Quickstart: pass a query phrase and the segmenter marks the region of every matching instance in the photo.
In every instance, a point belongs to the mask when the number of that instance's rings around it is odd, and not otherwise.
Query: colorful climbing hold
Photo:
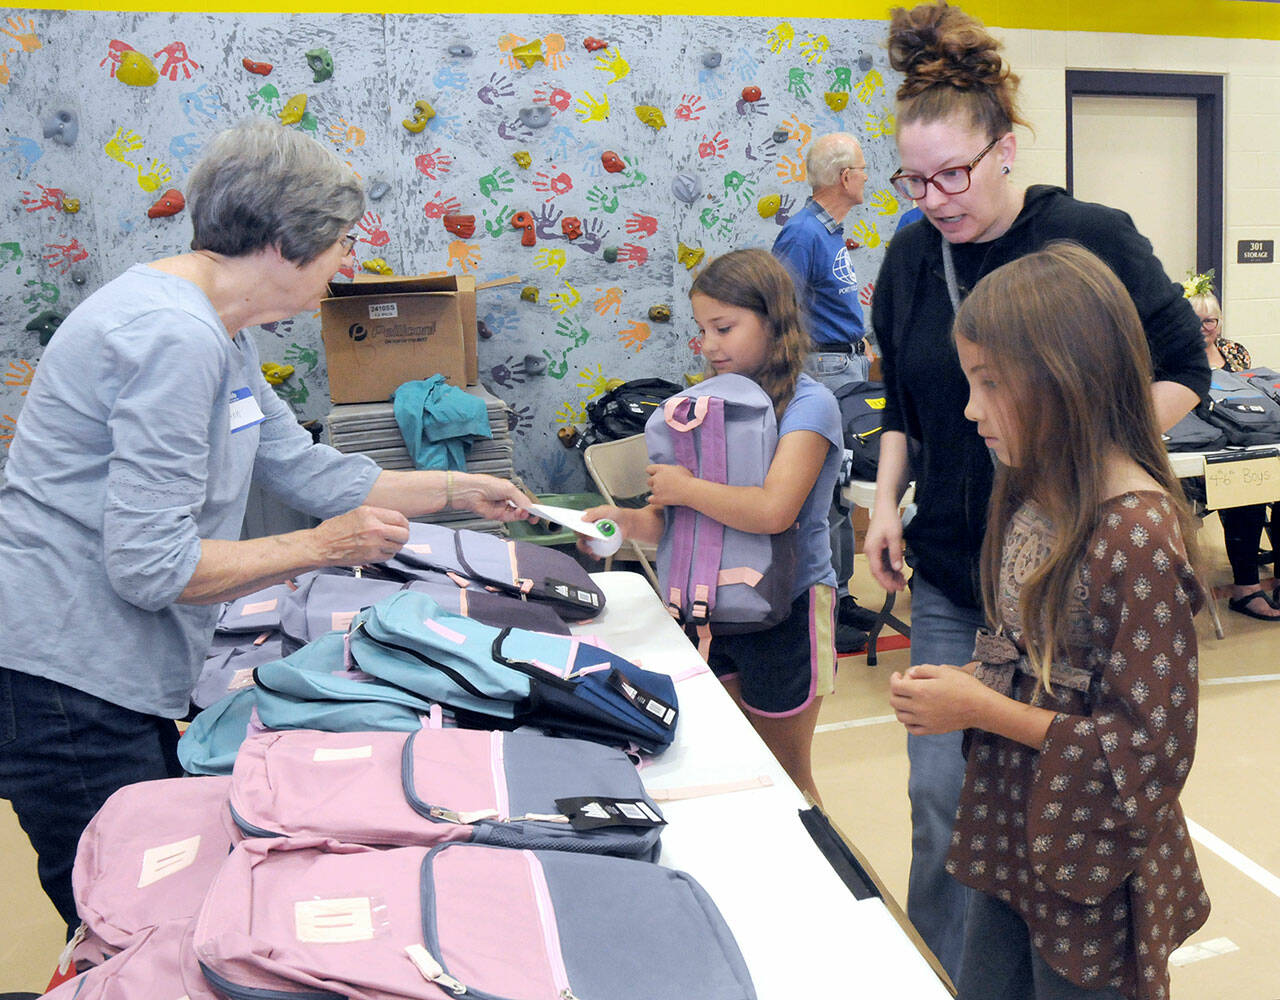
[[[38,334],[40,346],[47,346],[58,327],[65,318],[65,316],[52,310],[45,310],[34,317],[26,324],[25,331]]]
[[[581,237],[582,233],[581,222],[580,218],[573,216],[567,216],[562,219],[561,224],[562,232],[567,240],[572,241]]]
[[[770,218],[777,214],[781,206],[781,197],[777,194],[772,194],[761,197],[758,201],[757,208],[758,212],[761,218]]]
[[[703,56],[701,60],[705,68],[712,69],[716,68],[721,64],[722,58],[722,54],[718,51],[707,51]]]
[[[829,91],[824,94],[824,99],[827,105],[834,111],[842,111],[847,107],[849,96],[847,92],[837,92]]]
[[[269,362],[265,362],[260,365],[261,370],[266,381],[272,385],[280,385],[295,373],[295,366]]]
[[[602,255],[605,262],[611,264],[616,262],[618,258],[618,248],[611,246],[604,248]]]
[[[540,39],[535,40],[513,48],[511,53],[514,58],[519,61],[524,68],[529,68],[537,62],[545,61],[542,49],[542,43]]]
[[[255,61],[246,57],[242,59],[242,65],[245,70],[250,73],[262,76],[267,76],[272,72],[273,64],[261,61]]]
[[[162,195],[147,211],[147,217],[152,218],[170,217],[177,214],[185,208],[185,198],[179,190],[173,189],[168,189]]]
[[[539,289],[535,286],[526,286],[521,289],[520,298],[524,301],[534,303],[538,302]]]
[[[67,214],[75,214],[79,212],[81,208],[81,200],[78,198],[64,196],[61,200],[61,210]]]
[[[527,151],[521,151],[513,152],[513,158],[517,164],[523,169],[528,169],[532,161],[531,154]]]
[[[316,48],[306,52],[305,57],[309,67],[314,73],[314,83],[324,82],[332,77],[334,70],[333,58],[326,48]]]
[[[540,129],[549,124],[552,116],[552,108],[545,106],[534,106],[519,109],[517,116],[523,125],[531,129]]]
[[[608,150],[601,154],[602,165],[607,172],[616,173],[623,171],[625,168],[625,164],[619,155],[615,151]]]
[[[362,268],[366,271],[385,276],[392,276],[394,272],[390,265],[382,258],[373,258],[362,263]]]
[[[78,135],[78,117],[74,111],[67,109],[59,109],[45,116],[42,120],[42,129],[43,137],[65,146],[71,146],[75,141]]]
[[[307,96],[304,92],[293,96],[288,100],[279,112],[279,119],[283,125],[293,125],[301,121],[305,112],[307,103]]]
[[[743,88],[741,95],[742,100],[749,103],[755,103],[762,99],[762,92],[760,87],[754,85],[750,85]]]
[[[531,247],[536,244],[536,235],[534,218],[530,212],[521,210],[512,215],[510,222],[511,227],[523,230],[521,241],[522,246]]]
[[[678,242],[677,258],[678,262],[684,265],[687,269],[691,270],[701,262],[706,253],[705,249],[700,247],[696,248],[688,246],[682,242]]]
[[[411,117],[406,119],[402,120],[403,127],[410,132],[416,134],[421,133],[426,127],[428,122],[437,115],[431,104],[425,100],[419,100],[414,103]]]
[[[476,222],[475,215],[447,214],[441,219],[446,230],[466,240],[474,235]]]
[[[790,134],[786,128],[782,126],[777,126],[772,133],[772,140],[777,145],[784,144],[790,138]]]
[[[121,54],[120,63],[116,71],[116,76],[121,82],[134,87],[148,87],[154,85],[159,78],[159,73],[155,65],[148,57],[137,51],[130,49]]]
[[[583,40],[584,47],[591,52],[597,51],[608,47],[609,43],[602,39],[593,36],[589,36]]]
[[[635,112],[640,121],[654,129],[659,130],[664,127],[666,123],[662,111],[655,106],[649,105],[640,105],[635,108]]]
[[[687,204],[693,204],[701,194],[702,188],[702,183],[699,175],[688,173],[678,173],[672,180],[672,190],[674,197]]]
[[[669,306],[664,304],[659,304],[650,307],[648,311],[648,317],[651,321],[658,322],[669,322],[671,318],[671,310]]]

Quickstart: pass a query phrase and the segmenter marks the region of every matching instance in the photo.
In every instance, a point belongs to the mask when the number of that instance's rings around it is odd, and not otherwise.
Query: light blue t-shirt
[[[843,447],[843,434],[839,406],[831,391],[803,372],[799,377],[794,395],[782,414],[778,431],[780,440],[788,433],[805,430],[813,431],[825,437],[830,445],[819,474],[800,511],[797,521],[795,580],[793,599],[815,584],[823,583],[835,586],[836,580],[833,567],[827,516],[838,479]]]
[[[142,713],[181,718],[208,647],[220,606],[176,605],[201,556],[201,539],[239,539],[251,478],[289,505],[323,519],[347,511],[363,502],[380,470],[371,460],[317,445],[262,377],[255,344],[240,331],[232,340],[206,296],[195,284],[138,264],[87,298],[61,325],[41,359],[18,420],[0,500],[0,666],[48,678]]]

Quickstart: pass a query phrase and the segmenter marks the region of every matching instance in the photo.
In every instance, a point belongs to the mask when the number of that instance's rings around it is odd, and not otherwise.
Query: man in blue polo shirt
[[[834,392],[843,385],[868,379],[869,361],[865,354],[863,312],[859,301],[857,280],[843,229],[843,220],[853,206],[861,204],[868,175],[865,158],[855,137],[847,133],[831,133],[814,140],[806,156],[806,171],[813,193],[804,206],[784,224],[771,250],[792,275],[811,342],[806,371]],[[851,526],[847,514],[834,502],[830,514],[833,560],[842,595],[837,633],[837,647],[840,652],[853,652],[865,645],[865,632],[874,620],[874,614],[860,607],[847,592],[847,583],[852,573],[854,549]]]

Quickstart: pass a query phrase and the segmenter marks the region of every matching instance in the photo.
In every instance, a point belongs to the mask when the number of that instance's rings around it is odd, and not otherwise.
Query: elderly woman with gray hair
[[[191,252],[131,267],[72,311],[44,353],[18,421],[0,501],[0,795],[10,800],[38,855],[41,883],[70,927],[78,923],[69,876],[80,832],[108,795],[126,783],[180,774],[173,719],[183,717],[222,602],[318,567],[359,564],[388,558],[408,539],[408,518],[455,506],[495,519],[517,519],[527,498],[507,481],[463,473],[382,471],[371,460],[316,445],[260,374],[258,353],[244,329],[317,307],[329,280],[353,251],[349,229],[364,211],[361,187],[350,169],[314,140],[265,119],[237,126],[212,138],[186,189],[194,231]],[[323,519],[317,527],[266,538],[239,540],[251,478],[288,504]]]

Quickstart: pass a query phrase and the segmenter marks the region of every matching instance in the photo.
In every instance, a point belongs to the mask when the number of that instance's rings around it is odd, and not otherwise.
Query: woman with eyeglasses
[[[41,884],[70,928],[78,924],[70,873],[80,832],[112,791],[130,782],[180,775],[174,719],[183,718],[211,640],[220,603],[320,567],[357,565],[387,559],[408,540],[408,518],[455,506],[501,521],[523,516],[513,505],[530,501],[507,481],[464,473],[383,471],[369,459],[318,446],[264,379],[248,328],[315,308],[354,245],[348,230],[364,212],[361,182],[331,151],[304,134],[260,118],[211,139],[185,190],[194,232],[191,252],[132,267],[87,298],[63,321],[41,359],[17,423],[0,500],[0,796],[10,800],[36,851]],[[266,538],[240,540],[251,479],[294,508],[324,519],[317,527]]]
[[[950,334],[955,308],[977,281],[998,267],[1061,238],[1076,241],[1103,259],[1125,285],[1141,317],[1154,361],[1153,400],[1163,428],[1177,422],[1208,388],[1208,372],[1194,314],[1128,216],[1121,211],[1077,201],[1059,187],[1018,185],[1014,172],[1017,141],[1013,127],[1026,124],[1016,108],[1017,79],[1000,55],[1000,43],[962,9],[941,2],[893,11],[889,37],[890,63],[906,77],[897,92],[897,143],[901,167],[890,178],[901,197],[915,201],[926,217],[894,234],[878,276],[872,302],[872,322],[881,354],[887,393],[875,502],[864,546],[873,576],[889,591],[906,587],[904,549],[909,546],[913,574],[911,664],[963,664],[972,660],[974,633],[983,623],[977,568],[993,480],[993,459],[973,424],[963,418],[968,391]],[[908,735],[913,836],[907,914],[954,980],[959,978],[969,889],[945,870],[964,769],[960,733],[937,736]],[[898,502],[911,479],[916,483],[914,515],[904,531]],[[909,465],[908,439],[921,448]]]
[[[1245,616],[1267,621],[1280,621],[1280,610],[1275,601],[1275,593],[1268,593],[1261,584],[1258,557],[1267,514],[1267,503],[1219,509],[1217,513],[1223,529],[1225,550],[1232,573],[1232,585],[1228,605],[1229,609]],[[1200,320],[1206,358],[1211,369],[1238,372],[1252,368],[1251,355],[1243,345],[1224,338],[1221,305],[1212,290],[1213,272],[1192,277],[1185,285],[1187,299]],[[1202,477],[1183,482],[1190,492],[1200,489],[1200,500],[1204,499]]]

